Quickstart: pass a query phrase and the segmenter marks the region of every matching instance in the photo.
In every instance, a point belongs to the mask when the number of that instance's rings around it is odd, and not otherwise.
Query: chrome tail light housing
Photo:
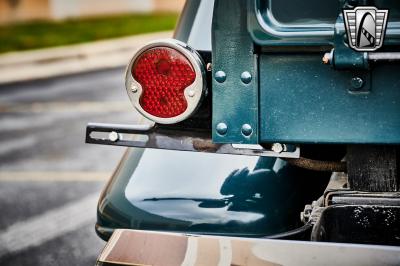
[[[138,50],[131,60],[126,71],[125,84],[128,95],[135,109],[145,117],[159,124],[174,124],[189,118],[197,110],[201,103],[207,92],[206,81],[206,72],[204,63],[198,52],[182,42],[174,39],[164,39],[149,43]]]

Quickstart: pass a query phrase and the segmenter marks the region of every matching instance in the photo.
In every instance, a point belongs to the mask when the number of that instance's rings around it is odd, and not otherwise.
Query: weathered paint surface
[[[379,65],[370,71],[336,70],[321,63],[322,53],[298,55],[287,54],[265,54],[260,56],[260,113],[264,114],[260,118],[260,141],[265,142],[332,143],[400,143],[400,80],[398,79],[399,65]],[[359,90],[354,90],[350,81],[355,77],[359,77],[364,80],[364,86]]]
[[[212,34],[213,74],[213,141],[217,143],[324,143],[347,144],[367,143],[376,144],[400,144],[400,81],[397,76],[400,70],[399,62],[362,64],[360,53],[353,51],[345,45],[344,24],[340,18],[341,8],[336,1],[328,1],[322,8],[335,9],[335,12],[324,10],[313,20],[312,13],[301,19],[294,13],[280,14],[279,4],[274,5],[269,1],[247,1],[247,6],[241,1],[228,1],[220,0],[215,3]],[[398,28],[394,22],[399,21],[399,5],[387,2],[393,11],[390,19],[384,48],[388,51],[397,51],[399,42]],[[321,59],[333,46],[336,50],[335,55],[335,68],[322,64]],[[306,15],[310,6],[298,4],[293,0],[291,7],[301,14]],[[247,85],[239,77],[245,70],[255,77]],[[251,136],[244,134],[243,128],[251,129]],[[218,133],[218,126],[224,126],[224,134]],[[361,80],[361,86],[354,85],[354,80]],[[279,24],[272,16],[286,22]],[[220,71],[223,71],[224,79],[220,80]]]
[[[212,57],[213,67],[212,96],[213,111],[212,120],[212,127],[213,141],[216,143],[240,143],[253,144],[258,142],[258,83],[257,56],[254,52],[253,42],[246,30],[247,16],[246,5],[245,1],[220,0],[215,2],[214,11],[214,17],[212,29]],[[227,124],[227,131],[223,134],[217,132],[217,126],[222,123]],[[242,77],[244,72],[248,72],[251,76],[251,79],[244,82]],[[226,77],[223,81],[218,79],[218,74],[222,72],[226,73]]]

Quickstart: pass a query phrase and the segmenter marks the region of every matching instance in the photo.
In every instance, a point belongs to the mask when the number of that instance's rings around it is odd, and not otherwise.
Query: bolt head
[[[249,124],[245,124],[243,125],[242,126],[241,131],[244,136],[249,137],[252,133],[253,132],[252,128]]]
[[[329,64],[330,62],[330,56],[331,58],[330,53],[325,53],[322,59],[322,62],[325,64]]]
[[[195,95],[195,91],[193,90],[189,90],[188,95],[190,97],[194,97]]]
[[[358,77],[353,77],[351,80],[351,85],[353,89],[357,90],[362,88],[364,84],[364,80],[362,78]]]
[[[118,133],[114,131],[110,132],[108,137],[110,141],[116,142],[117,141],[121,138],[120,137]]]
[[[251,82],[252,78],[251,74],[247,71],[244,71],[241,75],[241,79],[243,83],[247,84]]]
[[[218,123],[216,127],[216,132],[220,135],[224,135],[228,132],[227,131],[228,128],[226,124],[221,122],[222,123]]]
[[[134,93],[136,93],[138,91],[138,87],[136,85],[132,85],[131,87],[131,91]]]
[[[274,143],[273,145],[272,143],[271,150],[276,153],[280,153],[284,151],[284,145],[283,145],[280,143]]]
[[[226,79],[226,73],[223,71],[217,71],[215,74],[215,80],[220,83],[223,83]]]

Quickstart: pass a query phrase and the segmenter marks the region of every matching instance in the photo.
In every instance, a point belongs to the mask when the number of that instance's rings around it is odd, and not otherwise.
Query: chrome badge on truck
[[[378,10],[377,8],[369,6],[360,6],[353,9],[344,9],[343,14],[346,28],[346,32],[348,37],[350,47],[357,51],[374,51],[378,49],[382,46],[386,28],[387,22],[388,10]]]

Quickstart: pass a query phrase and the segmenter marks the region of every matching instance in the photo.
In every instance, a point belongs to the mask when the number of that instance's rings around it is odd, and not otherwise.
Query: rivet
[[[275,152],[275,153],[279,153],[283,152],[285,147],[284,146],[283,144],[279,143],[273,143],[271,147],[271,150]]]
[[[223,71],[217,71],[215,74],[215,80],[220,83],[223,83],[226,79],[226,73]]]
[[[131,91],[134,93],[136,93],[138,91],[138,87],[136,85],[132,85],[131,87]]]
[[[189,90],[188,95],[190,97],[194,97],[195,95],[195,91],[193,90]]]
[[[243,135],[247,137],[251,135],[253,131],[251,126],[249,124],[245,124],[243,125],[242,126],[241,131]]]
[[[358,77],[353,77],[351,80],[351,84],[352,88],[357,90],[358,89],[362,88],[364,84],[364,82],[362,78]]]
[[[251,75],[248,71],[244,71],[241,75],[241,79],[243,83],[247,84],[250,83],[251,79],[252,81],[252,77]]]
[[[211,63],[207,63],[206,68],[206,70],[210,72],[212,69],[212,64]]]
[[[119,140],[120,138],[120,136],[117,132],[113,131],[111,132],[110,132],[108,137],[110,141],[115,142]]]
[[[218,123],[216,127],[216,130],[219,135],[225,135],[227,131],[228,128],[226,124],[221,122],[222,123]]]

